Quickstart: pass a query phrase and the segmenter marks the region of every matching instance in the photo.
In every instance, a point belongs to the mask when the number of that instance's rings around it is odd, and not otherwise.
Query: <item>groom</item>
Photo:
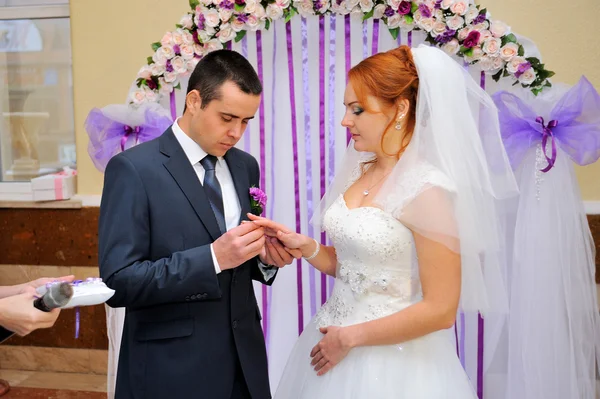
[[[116,399],[205,398],[209,399],[270,398],[266,352],[252,280],[271,285],[279,268],[292,262],[293,256],[276,240],[267,239],[262,228],[251,222],[243,223],[251,209],[249,188],[259,184],[259,166],[252,156],[234,147],[258,109],[262,87],[256,72],[245,58],[233,51],[219,50],[208,54],[200,61],[190,77],[183,115],[159,138],[132,148],[113,157],[106,168],[99,223],[99,259],[101,276],[109,287],[117,291],[108,303],[112,307],[127,307],[116,382]]]

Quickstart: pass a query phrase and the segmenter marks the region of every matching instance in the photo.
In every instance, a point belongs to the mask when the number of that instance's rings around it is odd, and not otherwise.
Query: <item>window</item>
[[[33,177],[61,170],[63,166],[76,167],[73,104],[72,64],[68,0],[0,0],[0,182],[28,181]]]

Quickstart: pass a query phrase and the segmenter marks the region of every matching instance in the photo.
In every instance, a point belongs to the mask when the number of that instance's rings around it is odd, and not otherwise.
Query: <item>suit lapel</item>
[[[250,210],[249,181],[249,174],[242,161],[233,154],[235,153],[231,150],[226,153],[225,158],[232,177],[241,208],[240,221],[244,220],[248,220],[247,214]]]
[[[205,227],[214,240],[218,239],[221,235],[216,219],[202,185],[199,181],[197,175],[171,129],[170,127],[160,138],[160,151],[170,158],[164,161],[164,165],[177,183]]]

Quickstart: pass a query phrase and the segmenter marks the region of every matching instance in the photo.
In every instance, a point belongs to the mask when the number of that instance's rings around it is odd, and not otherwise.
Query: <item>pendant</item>
[[[363,191],[363,195],[366,196],[370,195],[369,194],[369,192],[370,191],[367,190]]]

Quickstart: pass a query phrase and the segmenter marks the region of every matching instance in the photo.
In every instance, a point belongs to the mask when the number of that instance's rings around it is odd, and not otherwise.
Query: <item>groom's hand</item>
[[[213,250],[221,271],[234,268],[255,257],[260,254],[265,244],[265,236],[263,228],[254,223],[244,223],[230,230],[213,242]]]

